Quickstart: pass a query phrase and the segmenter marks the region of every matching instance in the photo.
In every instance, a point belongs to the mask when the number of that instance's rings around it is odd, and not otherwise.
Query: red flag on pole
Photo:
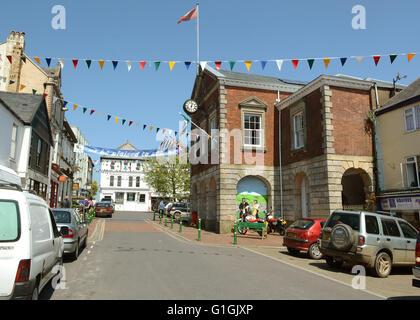
[[[182,22],[183,21],[188,21],[194,18],[197,18],[196,9],[197,8],[194,8],[182,17],[180,19],[177,23],[178,24]]]

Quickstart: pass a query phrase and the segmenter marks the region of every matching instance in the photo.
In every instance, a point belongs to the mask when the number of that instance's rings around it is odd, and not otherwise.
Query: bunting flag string
[[[378,55],[379,54],[372,55],[358,56],[336,57],[301,58],[283,58],[279,59],[251,60],[227,60],[201,61],[197,62],[193,61],[167,60],[169,61],[149,60],[110,60],[100,59],[102,60],[73,58],[72,59],[64,58],[44,57],[46,58],[34,57],[33,58],[40,66],[43,59],[49,67],[52,60],[56,60],[60,63],[62,68],[64,68],[64,62],[71,60],[73,63],[75,69],[80,68],[79,61],[83,59],[86,63],[88,69],[90,69],[92,61],[98,62],[100,69],[103,70],[105,63],[112,63],[113,70],[116,70],[119,62],[124,62],[127,66],[128,72],[131,71],[133,63],[139,64],[140,70],[145,70],[148,65],[157,71],[163,62],[169,65],[169,70],[172,71],[175,65],[180,63],[184,64],[186,70],[190,70],[190,65],[199,63],[203,69],[208,64],[213,64],[218,71],[224,63],[225,64],[229,65],[231,71],[239,63],[244,63],[249,72],[253,63],[260,62],[261,64],[261,68],[263,71],[268,63],[275,63],[280,72],[285,61],[286,62],[290,62],[296,71],[300,61],[307,61],[310,70],[312,69],[316,61],[321,60],[324,62],[325,68],[328,68],[331,61],[336,60],[340,62],[342,67],[347,63],[349,59],[353,59],[360,64],[364,60],[371,57],[376,67],[378,66],[379,60],[385,56],[390,58],[390,63],[392,64],[398,56],[407,56],[407,61],[410,62],[417,53],[415,52],[411,52],[407,53],[394,53]],[[6,56],[10,63],[12,63],[12,56]]]
[[[87,113],[88,109],[89,110],[89,114],[91,117],[95,113],[99,117],[103,116],[105,114],[102,112],[97,112],[97,109],[95,109],[89,108],[85,106],[81,106],[83,114]],[[107,114],[106,122],[107,121],[111,121],[109,120],[114,117],[116,125],[121,119],[121,124],[124,126],[128,119],[124,119],[120,117],[109,114]],[[75,110],[81,105],[66,100],[55,97],[54,96],[54,101],[55,103],[58,99],[59,100],[63,102],[64,106],[68,104],[73,105],[73,111],[77,111]],[[153,133],[153,129],[156,129],[156,134],[163,128],[151,125],[143,124],[143,130],[147,127],[149,127],[151,133],[152,131]],[[173,130],[173,129],[164,128],[163,133],[167,132],[169,135],[174,134],[175,137],[178,136],[178,131]],[[128,120],[128,127],[131,127],[135,122],[135,126],[137,129],[140,125],[140,123],[133,120]],[[34,90],[34,94],[36,93],[36,89],[32,89]]]

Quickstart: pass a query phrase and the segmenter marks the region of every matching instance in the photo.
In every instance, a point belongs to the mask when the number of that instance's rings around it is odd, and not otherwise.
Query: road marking
[[[104,220],[103,222],[100,236],[99,241],[102,241],[104,237],[105,227],[106,222]]]
[[[253,250],[249,248],[243,247],[243,249],[247,250],[254,253],[261,255],[268,258],[285,264],[294,268],[298,268],[299,269],[313,274],[324,278],[338,283],[343,284],[350,287],[355,290],[359,290],[359,289],[355,289],[349,284],[325,275],[323,274],[318,273],[314,271],[306,269],[302,267],[282,260],[257,251]],[[360,291],[373,295],[385,300],[389,298],[386,297],[381,295],[365,289],[360,289]]]
[[[92,249],[94,246],[92,244],[90,248]]]

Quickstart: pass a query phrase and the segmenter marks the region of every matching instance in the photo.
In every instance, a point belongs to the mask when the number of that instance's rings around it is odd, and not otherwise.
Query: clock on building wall
[[[188,114],[194,114],[198,109],[198,105],[194,100],[190,99],[186,101],[185,102],[183,106],[184,111]]]

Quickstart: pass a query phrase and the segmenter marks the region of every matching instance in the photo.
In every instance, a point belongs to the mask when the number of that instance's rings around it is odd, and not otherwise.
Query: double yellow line
[[[106,222],[104,220],[100,220],[95,227],[95,229],[92,234],[90,238],[89,236],[89,240],[94,241],[102,241],[104,237],[105,227]]]

